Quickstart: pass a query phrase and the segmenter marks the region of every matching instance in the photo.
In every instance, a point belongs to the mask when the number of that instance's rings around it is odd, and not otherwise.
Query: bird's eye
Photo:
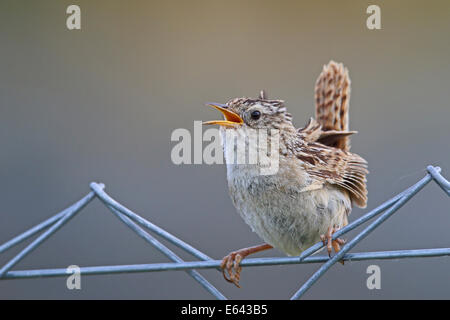
[[[261,112],[257,110],[253,111],[252,110],[251,115],[250,113],[252,119],[254,120],[258,120],[261,116]]]

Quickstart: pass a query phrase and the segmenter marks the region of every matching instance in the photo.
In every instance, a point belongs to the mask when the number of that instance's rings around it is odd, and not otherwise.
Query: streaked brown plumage
[[[297,255],[310,246],[322,239],[327,246],[330,255],[332,247],[337,252],[343,242],[339,239],[332,241],[331,237],[334,232],[348,223],[348,218],[353,204],[365,208],[367,201],[367,191],[366,186],[367,162],[360,156],[350,152],[350,136],[356,131],[349,131],[348,118],[350,91],[350,81],[347,70],[343,65],[331,61],[322,71],[316,83],[315,93],[316,111],[316,120],[311,118],[305,127],[297,130],[292,123],[292,116],[288,113],[283,100],[268,100],[263,92],[258,99],[240,98],[231,100],[225,105],[215,107],[224,113],[226,121],[212,121],[205,124],[220,124],[223,137],[229,129],[242,136],[248,135],[249,129],[269,128],[278,130],[280,135],[279,148],[279,168],[277,173],[272,175],[261,175],[257,165],[234,164],[228,155],[237,151],[224,142],[225,158],[227,165],[227,178],[231,198],[237,210],[246,222],[266,243],[260,246],[238,250],[225,257],[222,264],[225,279],[238,286],[241,268],[238,263],[249,254],[275,247],[289,255]]]

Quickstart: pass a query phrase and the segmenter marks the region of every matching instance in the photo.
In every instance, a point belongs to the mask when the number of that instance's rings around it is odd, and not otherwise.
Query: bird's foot
[[[239,282],[240,278],[240,273],[242,270],[240,263],[244,258],[250,254],[272,248],[272,246],[268,244],[264,244],[262,245],[256,246],[248,248],[241,249],[230,253],[222,259],[221,266],[222,272],[225,280],[231,283],[240,288]]]
[[[232,252],[223,258],[221,265],[222,272],[225,280],[231,283],[240,288],[239,282],[240,278],[240,273],[242,269],[240,263],[244,257],[242,251],[246,249],[244,249]]]
[[[340,228],[333,226],[334,227],[329,227],[326,234],[325,235],[321,235],[320,238],[325,246],[326,246],[329,257],[331,257],[331,253],[334,248],[335,253],[337,253],[341,250],[340,246],[345,244],[345,240],[340,238],[332,239],[333,234],[339,230]],[[344,264],[344,260],[339,261],[343,264]]]

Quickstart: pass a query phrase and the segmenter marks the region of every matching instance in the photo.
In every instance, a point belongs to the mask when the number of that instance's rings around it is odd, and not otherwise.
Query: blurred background
[[[126,206],[211,256],[220,259],[230,251],[262,242],[237,214],[228,196],[224,165],[173,165],[170,158],[172,131],[177,128],[193,129],[194,120],[211,120],[218,114],[204,106],[205,101],[225,102],[230,98],[242,96],[256,97],[260,89],[266,89],[270,98],[284,99],[297,127],[303,126],[314,113],[313,89],[315,81],[323,66],[331,59],[342,62],[349,68],[352,84],[350,107],[350,128],[359,132],[352,140],[352,150],[368,160],[370,172],[368,179],[369,201],[367,210],[353,209],[351,221],[422,178],[428,164],[441,166],[445,176],[450,177],[450,83],[450,3],[446,1],[256,1],[11,1],[0,2],[0,244],[71,204],[89,192],[89,182],[105,182],[107,192]],[[169,261],[131,231],[96,200],[13,269],[64,268],[70,265],[88,266],[164,262]],[[450,298],[449,257],[390,261],[352,262],[334,266],[304,297],[308,299],[335,299]],[[67,290],[65,278],[0,281],[0,298],[123,299],[210,299],[210,295],[184,272],[82,276],[82,290]],[[432,182],[410,202],[355,248],[353,252],[385,250],[446,247],[450,241],[449,198]],[[230,299],[288,299],[319,265],[297,265],[243,269],[240,290],[224,281],[221,274],[215,270],[200,271]],[[69,31],[66,27],[66,9],[71,3],[81,6],[81,30]],[[366,8],[371,4],[380,4],[382,30],[368,30]],[[381,266],[381,290],[368,290],[366,269],[371,263]],[[0,256],[0,263],[6,263],[23,245]],[[255,256],[284,256],[280,251],[272,250]],[[185,259],[194,259],[174,249]]]

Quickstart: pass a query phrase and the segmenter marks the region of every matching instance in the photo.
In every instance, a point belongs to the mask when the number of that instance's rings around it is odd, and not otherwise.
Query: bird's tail
[[[341,63],[330,61],[328,65],[324,65],[323,69],[316,82],[315,91],[316,113],[316,118],[321,126],[323,131],[349,131],[349,118],[350,80],[347,68]],[[339,148],[345,151],[349,151],[350,147],[350,139],[349,135],[342,135],[333,141],[333,147]]]

